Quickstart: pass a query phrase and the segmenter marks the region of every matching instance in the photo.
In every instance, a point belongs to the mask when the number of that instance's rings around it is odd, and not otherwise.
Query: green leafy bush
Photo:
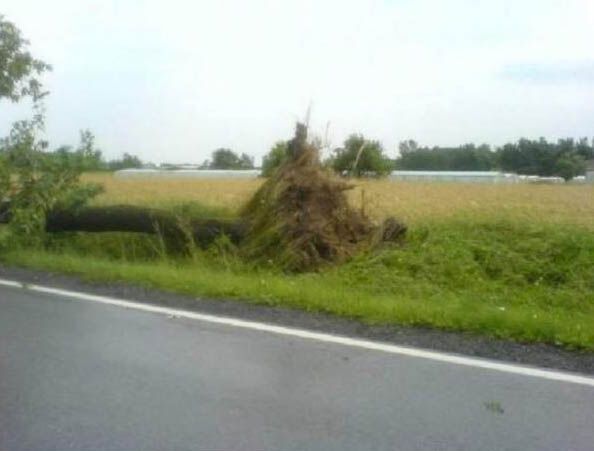
[[[269,177],[279,167],[287,160],[288,145],[286,141],[277,141],[271,149],[268,154],[263,157],[262,166],[262,171],[261,175],[264,177]]]
[[[32,57],[28,50],[28,41],[23,38],[17,27],[0,16],[0,100],[7,98],[15,102],[25,97],[30,97],[33,101],[33,119],[15,121],[8,136],[0,141],[0,201],[2,201],[2,216],[9,218],[9,231],[13,243],[18,244],[34,245],[39,243],[43,237],[47,213],[61,202],[72,205],[80,205],[100,190],[95,186],[83,186],[79,184],[79,175],[85,166],[68,159],[56,158],[46,152],[49,143],[38,138],[38,133],[44,129],[44,110],[43,99],[47,93],[42,89],[42,85],[37,76],[50,69],[49,65]],[[85,157],[101,157],[94,148],[92,135],[89,131],[81,133],[80,154]]]
[[[337,173],[346,174],[358,177],[365,176],[382,176],[388,174],[392,169],[392,163],[389,158],[385,155],[382,145],[377,141],[371,141],[366,139],[361,135],[352,134],[344,143],[344,147],[335,149],[330,161],[330,165]]]

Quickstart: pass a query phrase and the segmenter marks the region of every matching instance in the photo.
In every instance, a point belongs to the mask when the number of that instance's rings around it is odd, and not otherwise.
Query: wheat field
[[[493,185],[450,183],[396,182],[384,180],[354,180],[354,187],[348,194],[353,205],[358,208],[363,208],[367,214],[376,219],[381,219],[387,216],[395,216],[411,223],[460,217],[482,219],[504,219],[581,225],[594,229],[594,185]],[[130,204],[164,208],[175,204],[194,201],[210,207],[223,207],[237,212],[264,181],[257,179],[204,180],[200,179],[145,179],[124,180],[115,178],[110,173],[95,173],[82,176],[84,181],[101,183],[106,191],[93,201],[95,205]]]

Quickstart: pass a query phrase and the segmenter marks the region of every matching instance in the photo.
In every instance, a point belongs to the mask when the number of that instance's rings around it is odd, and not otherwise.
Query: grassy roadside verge
[[[242,299],[251,302],[324,312],[357,319],[368,323],[419,325],[464,331],[513,340],[543,342],[594,351],[594,235],[591,230],[572,226],[526,225],[508,221],[488,222],[449,220],[415,228],[405,246],[361,257],[341,267],[313,274],[287,275],[270,270],[249,268],[235,262],[221,264],[221,259],[206,255],[192,261],[173,261],[166,259],[130,259],[120,255],[102,253],[111,237],[94,237],[94,250],[90,253],[87,238],[68,236],[68,247],[54,246],[53,250],[7,250],[0,257],[4,263],[79,275],[86,279],[105,282],[122,281],[193,296]]]

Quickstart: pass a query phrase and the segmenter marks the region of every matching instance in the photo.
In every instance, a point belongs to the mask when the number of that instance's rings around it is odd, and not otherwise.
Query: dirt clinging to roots
[[[270,263],[287,271],[311,271],[326,265],[344,262],[356,253],[374,246],[383,241],[395,241],[404,235],[406,227],[391,217],[381,227],[374,223],[362,213],[349,205],[345,192],[354,187],[330,173],[321,166],[317,149],[307,142],[307,128],[298,123],[295,136],[289,143],[287,159],[255,194],[242,211],[242,217],[250,227],[241,249],[250,260]]]

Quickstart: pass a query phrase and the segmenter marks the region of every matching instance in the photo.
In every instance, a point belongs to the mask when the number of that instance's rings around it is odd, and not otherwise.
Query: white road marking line
[[[0,279],[0,286],[14,287],[36,292],[61,296],[143,311],[157,313],[173,317],[186,318],[206,322],[300,338],[358,348],[365,349],[459,365],[545,379],[594,387],[594,378],[571,373],[548,370],[452,354],[359,339],[263,323],[199,313],[124,300],[110,297],[59,289]]]

